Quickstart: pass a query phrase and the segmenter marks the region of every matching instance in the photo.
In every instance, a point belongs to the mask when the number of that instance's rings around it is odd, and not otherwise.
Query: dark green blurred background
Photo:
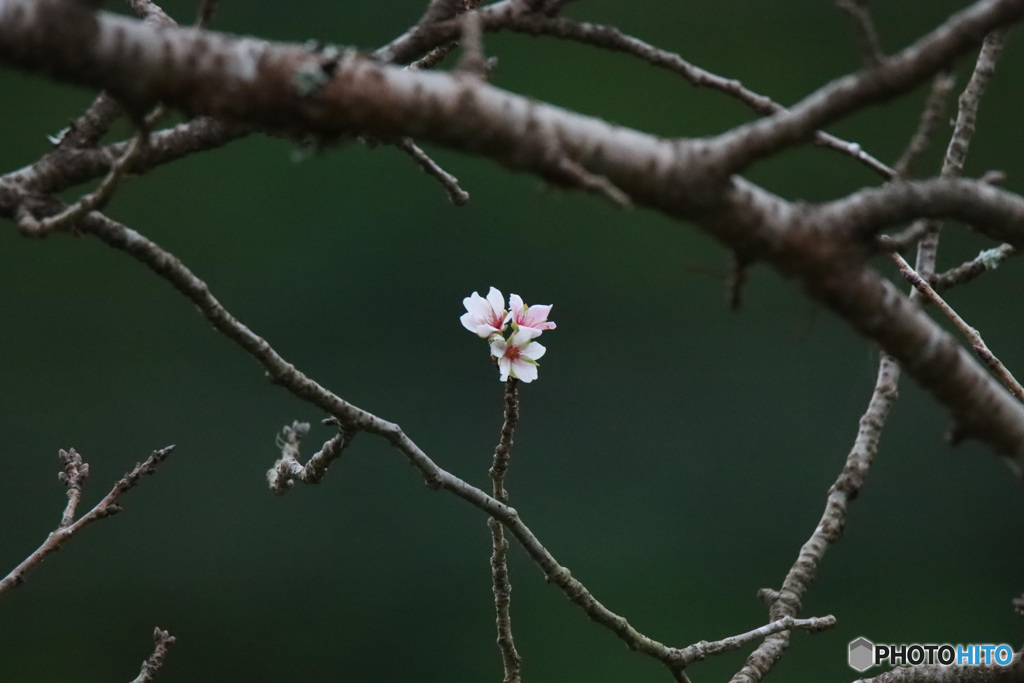
[[[555,190],[482,160],[430,149],[473,196],[460,209],[400,151],[351,145],[296,162],[290,143],[257,135],[131,180],[118,194],[108,213],[171,249],[202,278],[229,309],[304,371],[352,402],[398,423],[440,465],[482,487],[501,421],[502,390],[483,343],[459,326],[462,297],[493,285],[555,308],[539,381],[525,387],[508,488],[522,516],[558,558],[606,604],[651,637],[679,646],[749,630],[767,621],[755,590],[778,584],[820,516],[826,491],[840,469],[873,386],[877,352],[763,265],[753,268],[740,313],[725,306],[728,253],[695,230],[646,211],[618,212],[599,199]],[[29,554],[58,522],[64,502],[56,450],[75,446],[92,465],[85,503],[92,505],[122,473],[157,447],[178,444],[172,459],[123,499],[124,513],[87,529],[0,603],[0,681],[126,681],[135,676],[158,624],[178,637],[160,680],[500,681],[488,563],[490,540],[483,515],[450,495],[431,492],[398,453],[379,440],[361,435],[321,485],[273,498],[263,476],[277,456],[274,433],[295,418],[315,423],[307,453],[330,435],[320,414],[265,381],[259,367],[207,324],[190,303],[127,256],[90,239],[24,240],[9,222],[0,233],[0,458],[0,574]],[[1021,642],[1021,625],[1008,603],[1024,589],[1024,491],[999,460],[977,444],[944,445],[945,414],[914,385],[904,382],[870,480],[805,602],[804,615],[836,614],[840,626],[816,637],[796,633],[777,676],[854,679],[846,663],[847,642]],[[634,3],[588,0],[571,5],[571,17],[611,23],[787,104],[860,65],[849,22],[829,2]],[[745,107],[628,58],[554,40],[504,34],[486,37],[487,52],[500,58],[497,86],[666,136],[706,136],[751,119]],[[513,625],[527,681],[666,681],[668,674],[590,622],[513,547]],[[286,3],[222,0],[215,28],[281,40],[317,39],[371,49],[414,23],[426,0]],[[92,94],[4,69],[0,74],[0,168],[12,170],[46,152],[46,140],[91,100]],[[1022,43],[1013,35],[981,112],[967,171],[1005,170],[1010,190],[1022,191]],[[1012,370],[1024,372],[1021,265],[1015,262],[949,297]],[[879,180],[836,153],[802,148],[753,169],[750,178],[789,198],[827,199]],[[917,120],[924,89],[833,128],[886,161],[897,157]],[[896,51],[966,3],[893,1],[873,3],[886,50]],[[948,267],[992,244],[951,225],[939,260]],[[748,649],[692,667],[693,681],[723,680],[742,664]],[[164,3],[183,24],[192,20],[193,2]],[[941,148],[922,167],[932,174]]]

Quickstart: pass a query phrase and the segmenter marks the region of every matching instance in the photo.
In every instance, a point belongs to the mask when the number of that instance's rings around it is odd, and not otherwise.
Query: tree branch
[[[897,397],[900,367],[892,357],[882,353],[874,389],[867,408],[860,419],[858,433],[849,452],[842,471],[828,492],[824,511],[812,535],[802,546],[779,591],[769,590],[763,591],[773,619],[793,617],[801,610],[803,597],[816,575],[818,567],[828,549],[840,539],[844,530],[849,506],[858,496],[863,486],[871,464],[878,451],[882,432],[890,410]],[[784,630],[770,636],[749,655],[743,668],[731,679],[731,683],[757,683],[773,667],[789,644],[789,631]]]
[[[131,683],[149,683],[154,680],[162,667],[168,649],[177,640],[170,633],[157,627],[154,631],[154,635],[155,647],[153,652],[142,665],[139,675]]]
[[[818,130],[852,112],[902,93],[947,67],[951,61],[981,42],[986,34],[996,29],[1019,21],[1024,14],[1024,0],[983,0],[954,15],[942,25],[899,53],[888,58],[880,65],[839,79],[819,89],[787,111],[752,123],[721,135],[715,142],[716,153],[726,160],[732,172],[740,172],[754,162],[792,146],[805,142]]]
[[[566,157],[593,176],[601,176],[636,202],[697,224],[738,253],[765,259],[783,272],[800,278],[808,292],[878,343],[954,413],[955,420],[1001,453],[1024,458],[1024,410],[945,334],[872,271],[860,265],[868,253],[857,233],[923,215],[951,215],[973,222],[1001,241],[1020,242],[1024,199],[977,183],[945,181],[892,185],[859,193],[817,209],[787,202],[729,173],[735,162],[775,150],[852,109],[895,94],[928,77],[978,41],[983,33],[1024,13],[1024,0],[986,0],[969,8],[880,67],[835,82],[793,109],[709,142],[664,140],[498,90],[480,81],[436,73],[400,70],[349,53],[334,62],[296,46],[279,45],[190,29],[153,30],[135,21],[101,13],[76,16],[59,0],[0,0],[0,58],[24,66],[47,67],[66,78],[101,82],[129,102],[147,103],[160,99],[184,108],[276,128],[331,135],[353,130],[389,135],[408,135],[489,156],[509,166],[557,179],[563,176]],[[325,80],[312,94],[300,87],[303,77],[318,74]],[[341,415],[349,409],[335,405],[330,414]]]
[[[501,651],[504,669],[504,683],[519,683],[521,679],[521,657],[516,649],[511,627],[510,608],[511,588],[507,563],[508,542],[504,537],[503,528],[498,520],[492,517],[488,521],[492,537],[492,555],[491,559],[492,583],[496,614],[497,641]],[[518,391],[518,379],[511,377],[505,382],[504,403],[504,420],[498,445],[495,450],[492,466],[489,471],[492,482],[492,497],[504,504],[508,504],[508,494],[504,487],[504,478],[509,465],[514,432],[519,420]]]
[[[898,254],[893,253],[891,257],[896,263],[904,277],[916,288],[927,301],[933,304],[948,318],[970,343],[972,348],[981,361],[996,375],[1003,384],[1019,401],[1024,402],[1024,389],[1003,364],[990,350],[976,329],[967,324],[909,264]]]
[[[45,542],[0,581],[0,597],[22,583],[27,572],[37,566],[48,556],[58,550],[84,527],[97,520],[115,514],[121,510],[116,500],[125,492],[135,486],[143,475],[155,473],[156,467],[171,454],[175,446],[169,446],[153,452],[144,462],[138,464],[113,486],[110,492],[86,514],[74,521],[75,512],[81,496],[81,488],[89,470],[88,465],[74,449],[59,452],[64,469],[59,478],[68,486],[68,504],[58,528],[49,534]]]

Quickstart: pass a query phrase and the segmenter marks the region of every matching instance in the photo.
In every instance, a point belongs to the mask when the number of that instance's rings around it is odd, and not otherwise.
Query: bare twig
[[[930,283],[935,290],[940,293],[952,287],[969,282],[985,272],[996,269],[1006,259],[1020,252],[1013,246],[1006,243],[997,247],[980,252],[975,258],[935,276]]]
[[[945,179],[961,177],[970,142],[974,134],[977,113],[981,98],[995,69],[995,64],[1005,42],[1006,29],[1002,28],[991,32],[985,38],[970,79],[958,100],[958,115],[943,163],[940,176]],[[929,223],[929,231],[918,244],[918,250],[915,268],[922,277],[929,279],[935,272],[939,236],[942,226],[941,222]]]
[[[23,582],[25,573],[37,566],[46,557],[60,549],[66,542],[91,522],[115,514],[121,510],[116,500],[124,493],[135,486],[143,475],[155,473],[157,466],[170,455],[175,446],[169,446],[153,452],[144,462],[138,464],[113,486],[110,492],[87,513],[76,521],[72,521],[81,495],[81,486],[88,473],[88,466],[74,450],[60,452],[63,469],[60,478],[68,487],[68,505],[56,530],[50,533],[44,543],[0,581],[0,596]]]
[[[282,452],[282,456],[267,473],[270,489],[276,495],[281,495],[288,491],[297,480],[307,484],[317,484],[323,479],[332,461],[341,456],[355,434],[346,430],[338,420],[330,418],[324,422],[338,427],[338,434],[327,441],[316,454],[315,453],[303,467],[299,460],[299,448],[301,440],[307,435],[310,427],[309,423],[295,422],[290,426],[285,426],[278,438],[277,444]]]
[[[908,227],[893,235],[877,235],[876,242],[879,250],[885,252],[902,251],[915,244],[925,235],[930,231],[929,221],[925,220],[917,220]]]
[[[714,642],[702,641],[681,649],[683,659],[689,662],[701,661],[707,657],[730,651],[736,650],[750,643],[778,633],[795,629],[799,629],[814,633],[834,627],[836,623],[835,616],[829,616],[804,619],[798,619],[791,616],[787,616],[756,629]]]
[[[521,658],[515,647],[509,610],[511,591],[507,561],[508,543],[504,536],[503,527],[498,519],[491,517],[488,522],[492,537],[492,555],[491,559],[492,583],[496,614],[497,642],[501,652],[504,670],[504,683],[519,683],[521,679]],[[504,504],[508,504],[508,494],[504,487],[504,478],[509,465],[514,432],[519,418],[517,379],[511,376],[505,383],[504,402],[504,419],[499,442],[495,450],[492,466],[489,471],[492,482],[492,497]]]
[[[68,502],[58,529],[66,528],[74,522],[77,507],[81,499],[83,485],[89,474],[89,465],[84,461],[73,447],[68,451],[60,450],[58,456],[63,466],[63,470],[58,476],[61,482],[67,486],[67,492]]]
[[[469,193],[462,189],[457,178],[443,169],[410,138],[406,137],[395,143],[396,147],[410,156],[421,168],[424,172],[433,177],[445,188],[452,203],[457,206],[462,206],[467,204],[470,198]]]
[[[869,68],[879,65],[885,58],[877,31],[869,11],[868,0],[839,0],[836,6],[851,18],[856,36],[859,43],[865,64]]]
[[[147,140],[148,135],[145,130],[139,129],[122,156],[111,166],[108,174],[95,191],[85,195],[79,200],[56,215],[40,220],[36,219],[25,204],[19,207],[18,216],[19,229],[24,233],[33,236],[44,236],[54,231],[72,229],[79,220],[89,212],[100,209],[110,200],[125,174],[138,157]]]
[[[27,195],[45,195],[54,194],[99,176],[108,174],[112,165],[122,158],[133,142],[129,141],[115,143],[96,149],[80,150],[61,147],[28,166],[0,176],[0,194],[0,211],[11,214]],[[248,128],[221,123],[206,117],[198,117],[192,121],[150,134],[147,146],[142,146],[132,169],[132,174],[139,174],[188,155],[222,146],[251,132]]]
[[[617,27],[530,14],[499,17],[500,21],[484,22],[485,30],[508,30],[569,40],[630,55],[657,67],[666,69],[681,76],[693,86],[710,88],[734,97],[760,115],[765,116],[785,111],[784,107],[765,96],[746,88],[739,80],[722,77],[692,64],[676,53],[661,49],[632,36],[624,34]],[[817,132],[814,137],[814,144],[851,156],[886,179],[897,177],[895,171],[863,150],[859,144],[843,140],[825,132]]]
[[[478,11],[475,10],[463,13],[460,17],[462,28],[460,44],[462,48],[462,53],[455,70],[481,78],[487,79],[491,70],[484,52],[482,36],[482,21]]]
[[[822,516],[812,535],[800,550],[797,559],[787,574],[780,590],[762,589],[758,596],[769,604],[771,619],[777,620],[796,615],[801,608],[804,594],[815,577],[819,565],[828,549],[842,537],[849,505],[858,496],[879,446],[882,431],[891,407],[897,397],[900,367],[893,358],[883,353],[880,362],[875,386],[866,411],[860,419],[858,432],[841,473],[829,491]],[[756,650],[749,655],[743,668],[731,679],[731,683],[757,683],[773,667],[789,644],[789,632],[784,630],[766,638]]]
[[[122,113],[120,105],[112,98],[105,93],[100,93],[90,106],[74,121],[65,129],[50,139],[61,149],[79,149],[94,146],[106,133],[112,124]],[[177,26],[177,24],[156,5],[148,0],[129,0],[129,4],[139,17],[156,26]]]
[[[49,139],[57,148],[62,150],[81,149],[94,146],[107,132],[112,124],[123,113],[120,105],[112,98],[102,92],[85,111],[67,127]]]
[[[449,54],[456,49],[460,44],[456,41],[451,42],[437,47],[429,51],[421,58],[409,64],[407,68],[411,70],[424,70],[431,69],[442,61]]]
[[[594,621],[610,630],[631,648],[672,667],[679,664],[679,651],[641,633],[631,626],[625,618],[608,609],[550,553],[521,519],[517,511],[440,467],[421,450],[398,426],[351,404],[320,385],[285,360],[264,340],[232,316],[210,292],[208,286],[191,272],[180,260],[140,234],[98,213],[92,213],[83,220],[83,227],[109,246],[126,252],[148,267],[194,303],[202,314],[218,330],[252,356],[263,366],[270,380],[286,389],[300,399],[334,416],[347,430],[368,432],[386,439],[417,468],[431,489],[448,491],[501,522],[516,539],[550,582],[556,586]]]
[[[893,253],[891,257],[897,265],[903,275],[922,295],[926,300],[933,304],[950,320],[969,342],[976,355],[999,379],[1008,390],[1019,400],[1024,402],[1024,389],[999,359],[994,356],[976,329],[967,324],[942,298],[899,254]]]
[[[919,119],[918,127],[904,151],[893,166],[894,171],[901,177],[908,177],[914,165],[928,149],[932,136],[942,121],[946,103],[955,82],[955,78],[951,72],[943,72],[933,77],[932,86]]]
[[[177,639],[169,634],[171,633],[158,627],[154,631],[154,635],[155,647],[153,652],[142,665],[139,675],[130,683],[148,683],[155,679],[163,664],[168,649]]]
[[[820,88],[785,111],[737,128],[710,140],[711,148],[728,160],[728,169],[739,174],[753,163],[810,140],[815,131],[873,103],[889,99],[895,93],[902,92],[943,70],[950,60],[945,57],[953,53],[960,54],[976,45],[980,37],[1019,20],[1024,12],[1024,6],[1015,0],[980,0],[953,16],[942,25],[898,53],[889,57],[878,67],[840,78]]]

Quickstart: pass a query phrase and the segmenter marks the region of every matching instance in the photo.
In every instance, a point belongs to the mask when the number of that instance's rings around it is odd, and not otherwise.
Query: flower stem
[[[521,658],[516,650],[512,634],[509,610],[511,589],[506,558],[509,545],[504,536],[504,528],[498,520],[492,517],[487,521],[491,532],[493,550],[491,558],[492,582],[496,612],[497,640],[502,656],[504,668],[504,683],[521,683]],[[517,379],[510,376],[505,385],[504,419],[499,442],[495,450],[493,464],[489,471],[493,487],[493,497],[505,505],[508,501],[508,494],[504,487],[504,478],[509,465],[513,435],[519,417],[518,406]]]

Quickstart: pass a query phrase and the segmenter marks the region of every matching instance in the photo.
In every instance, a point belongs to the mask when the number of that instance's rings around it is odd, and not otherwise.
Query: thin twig
[[[120,105],[112,98],[105,93],[100,93],[90,106],[74,121],[66,128],[50,139],[60,149],[80,149],[94,146],[108,131],[113,122],[123,113]],[[129,4],[139,17],[153,25],[162,26],[178,26],[175,22],[155,4],[146,0],[129,0]]]
[[[446,56],[456,49],[459,45],[458,41],[454,41],[437,47],[429,51],[421,58],[409,64],[406,69],[413,70],[426,70],[431,69],[441,63]]]
[[[147,141],[148,133],[143,129],[139,129],[122,156],[112,164],[106,177],[95,191],[86,195],[59,213],[41,220],[36,219],[25,204],[20,205],[17,216],[19,228],[24,234],[37,237],[44,236],[57,230],[65,230],[73,228],[78,221],[89,212],[100,209],[108,203],[122,179],[140,154]]]
[[[917,272],[897,253],[892,253],[891,257],[898,267],[903,275],[921,294],[928,301],[936,306],[955,326],[967,340],[978,357],[997,377],[1010,392],[1020,401],[1024,403],[1024,389],[997,357],[993,355],[976,329],[967,324]]]
[[[0,581],[0,596],[23,582],[25,573],[41,563],[46,557],[60,549],[66,542],[91,522],[115,514],[121,510],[116,500],[124,493],[135,486],[143,475],[155,473],[157,465],[167,458],[174,449],[174,445],[152,452],[144,462],[138,464],[115,483],[110,492],[85,515],[72,522],[81,494],[81,486],[88,473],[88,466],[74,450],[60,452],[63,469],[60,478],[68,487],[68,505],[56,530],[50,533],[44,543]]]
[[[823,617],[800,619],[790,616],[784,617],[759,628],[714,642],[703,641],[681,649],[683,659],[690,663],[703,660],[709,656],[739,649],[750,643],[784,631],[799,629],[814,633],[834,627],[837,619],[831,615]]]
[[[508,542],[505,538],[503,527],[498,519],[492,517],[487,521],[491,532],[493,550],[491,559],[492,583],[496,614],[497,642],[501,652],[504,670],[504,683],[519,683],[521,679],[521,658],[516,649],[512,632],[509,610],[511,591],[507,561]],[[508,504],[508,494],[504,487],[504,478],[509,465],[514,433],[519,417],[517,378],[511,377],[505,382],[504,403],[504,419],[499,442],[495,450],[492,466],[488,472],[492,481],[492,497],[504,504]]]
[[[394,146],[405,152],[419,165],[424,172],[438,180],[448,193],[450,201],[457,206],[465,206],[470,198],[470,194],[462,189],[457,178],[445,170],[418,146],[411,137],[403,137]],[[457,0],[453,3],[449,0],[432,0],[420,21],[420,25],[425,25],[454,16],[466,8],[462,0]],[[460,44],[456,41],[448,43],[434,48],[421,58],[408,65],[405,69],[413,71],[428,70],[440,63],[445,57]]]
[[[900,177],[908,177],[914,164],[922,157],[929,147],[932,136],[942,121],[947,100],[955,82],[955,78],[951,72],[943,72],[936,75],[932,82],[932,86],[920,116],[917,129],[898,160],[893,164],[893,168]]]
[[[352,432],[365,431],[386,439],[417,468],[431,489],[448,491],[501,522],[517,540],[548,580],[556,586],[594,621],[610,630],[629,647],[661,662],[670,668],[679,664],[679,651],[641,633],[631,626],[625,618],[608,609],[553,556],[521,519],[517,511],[437,465],[398,426],[349,403],[308,377],[278,354],[271,345],[232,316],[211,293],[207,285],[197,277],[177,258],[137,232],[98,213],[92,213],[83,220],[83,228],[111,247],[124,251],[148,267],[194,303],[202,315],[219,331],[253,357],[263,366],[269,379],[302,400],[330,414]]]
[[[877,31],[868,8],[868,0],[839,0],[836,6],[851,18],[857,39],[860,45],[865,65],[869,68],[879,65],[885,58]]]
[[[130,683],[149,683],[156,678],[156,676],[162,666],[168,649],[177,639],[169,634],[171,633],[158,627],[154,631],[154,635],[155,647],[153,652],[142,665],[139,675]]]
[[[952,287],[966,283],[971,281],[985,272],[996,269],[1006,259],[1020,252],[1011,244],[1004,244],[997,247],[982,251],[973,259],[933,277],[930,283],[935,290],[940,293]]]
[[[89,474],[89,466],[81,457],[73,447],[68,451],[60,450],[58,455],[64,470],[57,476],[67,487],[67,493],[68,501],[58,529],[63,529],[73,524],[78,504],[81,500],[83,485]]]
[[[100,93],[88,108],[66,128],[48,139],[60,150],[82,149],[94,146],[108,131],[113,122],[123,113],[120,105],[111,97],[104,93]]]
[[[876,244],[879,250],[883,252],[893,252],[902,251],[915,244],[925,235],[929,233],[930,229],[929,221],[925,219],[915,221],[908,227],[894,235],[887,235],[881,234],[876,237]]]
[[[275,495],[283,495],[298,481],[307,484],[318,484],[326,474],[331,462],[340,457],[355,434],[344,428],[340,422],[331,417],[323,422],[336,426],[339,430],[337,434],[326,442],[317,453],[313,455],[305,465],[301,465],[299,448],[301,440],[307,435],[310,427],[309,423],[296,421],[290,426],[285,426],[278,438],[278,445],[282,452],[282,456],[267,473],[268,482],[271,490]]]
[[[417,163],[424,172],[433,177],[445,188],[452,203],[457,206],[463,206],[467,204],[470,198],[469,193],[462,189],[457,178],[443,169],[410,138],[406,137],[395,143],[395,147],[405,152]]]
[[[693,86],[714,89],[737,99],[762,117],[784,111],[785,108],[768,97],[748,89],[738,80],[723,77],[691,64],[676,53],[661,49],[632,36],[624,34],[616,27],[531,14],[523,15],[501,16],[499,21],[486,21],[491,15],[485,14],[484,30],[506,30],[569,40],[627,54],[660,68],[664,68],[681,76]],[[814,144],[851,156],[884,178],[891,179],[897,176],[895,171],[863,150],[858,143],[847,141],[819,130],[813,137]]]
[[[823,514],[811,537],[805,542],[779,590],[763,589],[757,595],[769,604],[770,617],[774,620],[795,616],[801,608],[804,594],[815,577],[819,565],[828,549],[842,537],[849,505],[858,496],[878,449],[883,428],[891,407],[898,395],[899,365],[892,357],[883,353],[880,360],[875,386],[867,408],[860,419],[858,433],[840,475],[829,490]],[[773,667],[789,644],[789,631],[784,630],[769,637],[749,655],[743,668],[731,679],[731,683],[757,683]]]
[[[1005,42],[1006,28],[1001,28],[991,32],[985,37],[970,79],[958,99],[958,113],[954,129],[944,159],[940,177],[945,179],[961,177],[970,142],[974,134],[978,108],[981,99],[994,72],[996,62]],[[942,223],[936,220],[928,224],[929,231],[918,244],[918,250],[915,268],[920,275],[927,279],[934,275],[936,266],[936,257]]]

